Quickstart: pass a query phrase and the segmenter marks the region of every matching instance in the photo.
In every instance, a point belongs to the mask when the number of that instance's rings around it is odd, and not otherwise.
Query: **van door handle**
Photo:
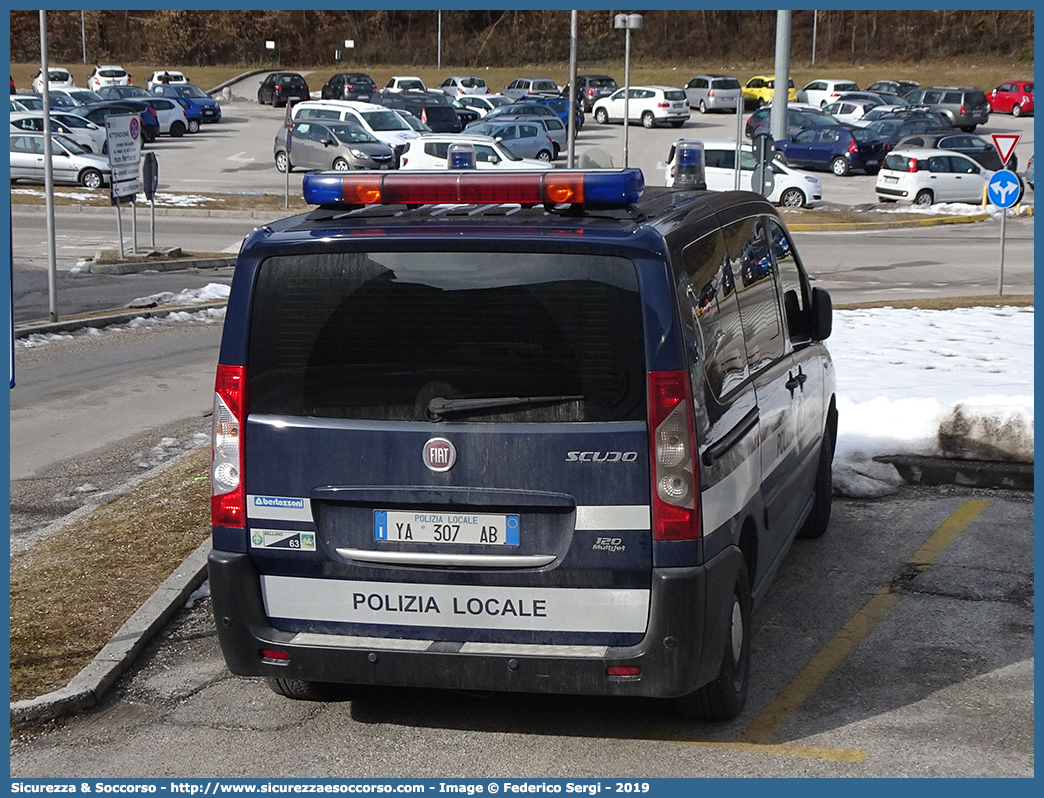
[[[738,444],[759,422],[759,408],[755,406],[728,432],[719,440],[705,450],[701,458],[704,465],[710,466],[722,458]]]
[[[799,367],[797,375],[790,373],[789,378],[785,385],[793,399],[794,391],[800,388],[803,392],[803,386],[807,379],[807,375],[804,375],[799,365]]]

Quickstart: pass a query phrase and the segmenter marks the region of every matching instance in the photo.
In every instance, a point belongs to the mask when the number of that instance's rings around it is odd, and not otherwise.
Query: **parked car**
[[[949,121],[942,115],[923,106],[903,106],[879,105],[865,112],[863,116],[857,123],[861,126],[866,126],[875,121],[896,119],[906,121],[916,119],[929,121],[942,128],[951,128]]]
[[[560,96],[560,90],[556,82],[549,78],[519,77],[513,81],[500,93],[515,100],[528,94],[544,94]]]
[[[857,82],[846,79],[818,79],[810,82],[797,92],[798,101],[817,106],[821,108],[835,101],[843,94],[847,92],[854,92],[859,90]]]
[[[151,92],[152,88],[156,85],[164,84],[167,85],[184,85],[190,82],[188,78],[184,73],[174,70],[159,70],[154,71],[146,83],[146,89]]]
[[[41,97],[36,95],[12,94],[10,97],[10,109],[12,113],[28,111],[42,111],[44,107],[43,102]]]
[[[379,88],[373,79],[367,73],[352,72],[336,73],[325,82],[320,91],[320,99],[330,99],[364,101],[368,101],[379,92]]]
[[[512,104],[513,100],[500,94],[491,94],[487,95],[466,95],[459,97],[458,102],[463,106],[473,110],[478,114],[480,118],[485,116],[490,112],[501,106]]]
[[[545,128],[536,121],[503,121],[495,119],[493,120],[481,120],[468,128],[468,134],[487,136],[495,139],[517,156],[525,158],[533,158],[550,163],[554,152],[554,143]]]
[[[431,129],[419,119],[407,110],[403,109],[394,109],[391,110],[404,120],[413,130],[420,134],[432,133]]]
[[[876,177],[875,192],[881,202],[909,201],[918,206],[925,206],[942,202],[960,202],[977,203],[982,200],[984,189],[993,172],[988,170],[968,156],[958,153],[932,149],[897,149],[885,157],[883,166]]]
[[[867,100],[853,100],[836,101],[823,107],[823,111],[833,117],[839,122],[846,124],[854,124],[861,120],[866,113],[875,107],[879,107],[882,104]]]
[[[1018,161],[1016,154],[1012,152],[1007,163],[1002,163],[998,151],[993,143],[977,135],[951,129],[943,132],[912,134],[905,137],[896,144],[896,150],[918,149],[940,149],[962,153],[971,158],[990,171],[998,171],[1002,169],[1017,171]]]
[[[88,152],[72,140],[63,136],[51,134],[51,163],[52,177],[55,183],[79,185],[93,190],[110,182],[111,172],[107,157]],[[12,130],[10,140],[10,177],[12,185],[18,180],[45,181],[44,134],[21,130]]]
[[[54,68],[48,67],[48,90],[56,89],[75,88],[75,81],[69,71],[63,68]],[[37,70],[31,82],[32,88],[34,92],[43,92],[43,85],[42,70]]]
[[[416,92],[410,94],[416,94],[425,99],[427,105],[434,104],[452,108],[457,115],[462,128],[480,118],[479,113],[475,110],[461,104],[457,98],[452,97],[437,90],[430,90],[426,92]]]
[[[885,143],[872,132],[864,129],[845,125],[834,125],[806,129],[787,139],[777,140],[775,144],[778,156],[785,164],[810,169],[830,171],[839,177],[848,175],[854,169],[861,170],[870,175],[877,173],[885,156]]]
[[[598,100],[595,104],[593,114],[596,122],[600,124],[624,120],[625,92],[629,92],[627,106],[628,121],[640,121],[645,128],[653,128],[662,122],[667,122],[675,127],[681,127],[690,117],[690,108],[684,89],[665,86],[632,86],[628,89],[621,89],[609,96]]]
[[[439,103],[433,96],[426,92],[401,91],[392,93],[383,94],[381,101],[382,105],[389,108],[407,110],[435,132],[448,133],[459,133],[463,128],[460,118],[452,106]],[[441,99],[448,99],[445,95],[441,95]]]
[[[552,141],[552,160],[557,160],[560,153],[568,147],[568,133],[567,126],[560,121],[556,116],[510,115],[496,118],[495,122],[533,122],[541,126]]]
[[[702,115],[712,111],[728,111],[735,112],[742,96],[742,90],[739,82],[735,77],[719,74],[704,74],[695,76],[685,85],[684,90],[691,109],[696,107]]]
[[[107,101],[79,106],[69,111],[87,119],[104,128],[105,124],[105,117],[111,114],[117,114],[138,113],[142,123],[142,138],[144,143],[153,143],[159,135],[160,128],[159,120],[154,110],[142,102],[131,100]]]
[[[787,106],[787,132],[788,136],[810,127],[819,127],[838,124],[838,120],[812,105],[792,103]],[[763,106],[752,113],[745,123],[744,133],[746,138],[752,138],[756,134],[762,132],[771,133],[771,106]]]
[[[904,138],[921,133],[938,133],[953,132],[953,128],[944,122],[929,118],[914,117],[906,119],[897,117],[876,120],[862,126],[876,135],[884,141],[886,152],[895,149]]]
[[[73,141],[90,153],[102,154],[105,149],[107,135],[104,128],[100,128],[87,120],[74,114],[55,112],[51,112],[50,117],[51,134],[61,135]],[[43,133],[44,127],[44,119],[42,111],[11,113],[10,118],[11,126],[20,130]]]
[[[984,124],[988,121],[990,105],[983,90],[967,87],[930,87],[917,89],[906,95],[906,99],[913,105],[923,105],[944,115],[953,127],[959,128],[965,132],[973,132],[979,124]]]
[[[66,94],[62,93],[61,90],[53,90],[49,89],[48,92],[49,107],[52,109],[59,109],[61,110],[75,108],[79,103]]]
[[[910,80],[881,80],[873,83],[866,87],[865,91],[872,92],[886,92],[904,97],[908,92],[921,88],[918,82]]]
[[[104,99],[100,95],[93,91],[83,88],[67,88],[65,89],[49,89],[49,98],[53,106],[56,105],[55,100],[59,97],[68,98],[69,102],[67,106],[72,107],[89,103],[102,101]]]
[[[420,78],[415,76],[392,76],[386,84],[383,90],[385,92],[416,91],[427,91],[426,86]]]
[[[438,88],[442,92],[455,99],[469,95],[477,95],[490,94],[491,92],[485,80],[481,77],[470,75],[456,75],[445,78]]]
[[[775,92],[775,76],[758,75],[749,79],[742,89],[742,95],[745,102],[745,106],[757,108],[771,103]],[[798,101],[797,92],[792,79],[788,81],[788,101]]]
[[[770,165],[773,176],[773,189],[767,198],[770,202],[787,207],[799,207],[822,199],[822,182],[818,176],[786,165],[774,159]],[[703,140],[706,189],[714,191],[730,191],[735,189],[735,158],[736,144],[734,140]],[[751,190],[755,166],[752,144],[742,142],[740,158],[741,169],[740,190]],[[684,140],[678,140],[671,145],[665,169],[665,186],[674,186],[676,162],[675,157],[678,145]]]
[[[491,111],[477,121],[469,124],[465,129],[469,129],[479,122],[484,121],[492,121],[504,117],[525,115],[560,118],[557,112],[550,105],[539,103],[514,102],[506,105],[502,105]]]
[[[1034,158],[1031,154],[1027,166],[1023,176],[1025,181],[1029,186],[1031,190],[1034,190]]]
[[[606,75],[585,74],[576,76],[576,82],[578,90],[577,96],[582,99],[582,106],[585,113],[591,111],[596,101],[615,92],[619,87],[615,79]],[[567,84],[559,94],[568,100],[571,87]]]
[[[392,147],[379,141],[371,134],[357,125],[338,121],[321,121],[309,119],[292,122],[289,155],[286,141],[287,127],[280,125],[274,141],[274,155],[276,167],[281,173],[296,168],[342,171],[353,169],[378,170],[395,168],[395,155]]]
[[[1016,117],[1026,114],[1032,114],[1034,110],[1034,86],[1033,81],[1018,80],[1002,83],[986,96],[991,112],[1009,113]]]
[[[161,84],[152,88],[152,92],[155,96],[166,97],[178,97],[190,100],[200,108],[202,122],[218,122],[221,118],[221,112],[220,105],[202,89],[193,84],[169,85]]]
[[[96,65],[87,76],[87,88],[96,92],[104,86],[132,85],[132,77],[123,67],[115,65]]]
[[[183,106],[172,98],[165,98],[148,95],[140,100],[156,113],[160,128],[160,133],[169,135],[174,138],[178,138],[191,131],[188,116]],[[198,122],[195,129],[198,130]]]
[[[104,86],[99,88],[95,93],[103,100],[116,100],[148,98],[152,95],[144,89],[138,86],[128,85],[124,86]]]
[[[546,96],[534,94],[523,96],[515,103],[530,108],[537,105],[545,106],[552,109],[564,125],[568,125],[569,117],[569,99],[558,96]],[[578,121],[578,127],[583,123]]]
[[[310,91],[308,85],[303,76],[295,72],[273,72],[268,75],[258,88],[257,99],[259,104],[270,104],[274,107],[284,106],[291,101],[305,101],[310,99]]]
[[[545,170],[553,168],[550,163],[537,159],[521,158],[492,137],[466,134],[458,135],[441,135],[435,133],[408,141],[400,159],[400,169],[417,170],[446,170],[448,149],[453,144],[471,144],[475,149],[476,169],[532,170]]]
[[[342,121],[358,125],[382,142],[391,146],[396,153],[396,164],[406,141],[420,135],[395,110],[372,103],[352,101],[320,100],[302,102],[293,106],[292,112],[294,120],[314,119],[320,121]]]

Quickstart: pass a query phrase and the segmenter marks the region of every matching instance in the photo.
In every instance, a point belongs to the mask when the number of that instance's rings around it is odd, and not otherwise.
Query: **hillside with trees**
[[[350,60],[360,64],[434,64],[440,52],[443,62],[474,68],[568,61],[569,53],[570,12],[565,10],[441,11],[441,49],[438,12],[431,10],[87,10],[51,10],[47,14],[49,59],[53,62],[81,61],[85,39],[88,62],[176,63],[192,67],[232,64],[265,66],[274,63],[265,41],[277,42],[279,63],[288,68],[330,63],[347,38],[355,41]],[[1033,64],[1033,10],[826,10],[793,12],[792,53],[811,54],[814,28],[817,60],[855,64],[867,58],[907,64],[948,57],[1001,57]],[[702,60],[772,61],[775,42],[776,11],[768,10],[643,10],[644,28],[632,38],[632,59],[645,65]],[[579,61],[590,62],[619,57],[622,34],[613,28],[614,10],[579,11]],[[11,62],[31,62],[40,58],[39,11],[10,11]]]

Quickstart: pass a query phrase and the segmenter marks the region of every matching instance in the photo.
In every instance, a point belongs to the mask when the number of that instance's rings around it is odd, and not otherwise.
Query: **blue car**
[[[219,104],[202,89],[192,84],[158,84],[152,87],[151,93],[157,96],[172,98],[180,97],[190,100],[199,107],[202,122],[218,122],[221,118],[221,110]]]
[[[136,112],[140,114],[142,125],[142,137],[145,143],[153,143],[159,135],[160,127],[158,118],[154,110],[143,103],[130,100],[121,101],[105,101],[97,103],[91,103],[73,108],[70,112],[85,117],[101,127],[105,127],[105,117],[111,113],[122,114]]]
[[[203,119],[202,107],[195,101],[185,97],[176,96],[169,98],[178,104],[184,109],[188,123],[188,133],[194,133],[198,132]]]
[[[552,108],[560,118],[563,124],[568,126],[569,102],[567,98],[556,97],[537,95],[527,95],[516,100],[516,104],[534,104],[543,105]]]
[[[846,176],[854,169],[861,170],[870,175],[875,175],[880,169],[886,154],[886,142],[870,130],[847,125],[833,125],[804,129],[787,139],[776,140],[775,147],[783,164],[802,168],[829,171],[838,176]]]

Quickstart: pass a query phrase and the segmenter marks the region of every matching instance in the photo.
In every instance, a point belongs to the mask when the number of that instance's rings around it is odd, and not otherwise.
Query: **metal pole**
[[[578,28],[578,11],[572,9],[571,13],[569,77],[568,82],[570,95],[568,108],[567,147],[567,168],[574,168],[574,139],[576,135],[577,93],[577,50]]]
[[[151,247],[154,249],[156,245],[155,236],[155,203],[154,198],[150,200],[150,220],[151,242]]]
[[[83,52],[83,63],[86,64],[87,62],[86,37],[85,30],[85,25],[84,12],[85,11],[81,10],[81,32]]]
[[[736,137],[735,160],[735,166],[734,189],[738,191],[741,186],[741,155],[743,132],[743,119],[744,99],[741,91],[737,98],[736,113]]]
[[[436,13],[438,14],[437,35],[437,66],[441,71],[441,44],[442,40],[441,31],[441,9]]]
[[[814,11],[814,19],[812,41],[812,45],[811,64],[814,65],[815,63],[816,39],[817,35],[818,11]]]
[[[629,72],[630,50],[630,28],[625,28],[625,85],[623,131],[623,164],[624,168],[628,167],[628,154],[629,110],[629,95],[630,89]]]
[[[136,214],[136,201],[132,199],[131,201],[132,213],[132,254],[137,254],[137,237]]]
[[[770,126],[773,141],[787,138],[787,112],[789,96],[789,73],[791,22],[791,11],[777,11],[777,23],[775,53],[774,93],[771,105]]]
[[[58,322],[56,288],[56,256],[54,210],[54,192],[51,129],[49,103],[49,73],[47,43],[46,10],[39,10],[39,16],[41,47],[41,65],[43,116],[43,141],[45,176],[46,232],[47,236],[49,315],[52,322]]]
[[[998,287],[998,296],[1003,296],[1004,265],[1005,247],[1005,238],[1007,210],[1002,208],[1001,210],[1000,237],[1000,265]]]
[[[121,203],[117,202],[116,206],[117,212],[117,231],[119,243],[118,244],[118,253],[121,260],[124,258],[124,250],[122,225],[121,208]]]

